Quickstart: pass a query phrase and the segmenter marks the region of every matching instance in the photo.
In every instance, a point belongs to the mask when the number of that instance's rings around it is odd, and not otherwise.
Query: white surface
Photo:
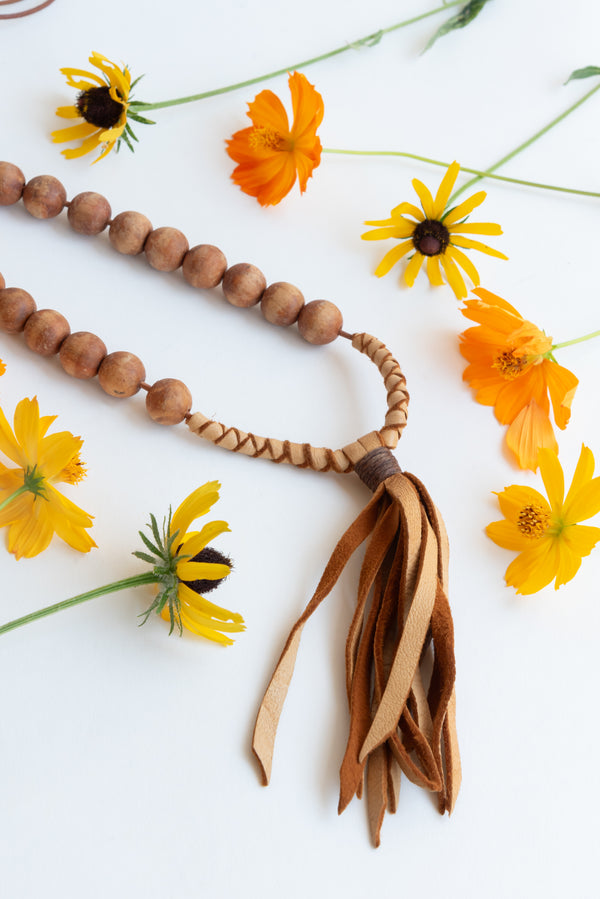
[[[224,484],[217,512],[233,529],[217,543],[237,564],[218,601],[245,614],[248,628],[227,651],[192,638],[172,639],[159,619],[138,630],[136,617],[150,597],[144,589],[107,597],[2,637],[0,740],[0,862],[2,894],[10,899],[105,897],[362,896],[394,891],[405,897],[592,897],[597,895],[598,717],[599,553],[591,554],[572,584],[522,599],[504,586],[503,573],[512,556],[487,541],[482,528],[498,515],[492,490],[537,479],[514,468],[502,452],[503,431],[463,384],[456,335],[466,326],[449,288],[398,288],[396,273],[378,282],[371,272],[387,245],[360,242],[363,219],[386,217],[392,206],[412,196],[411,177],[438,184],[441,171],[399,161],[324,157],[303,198],[295,191],[275,209],[263,210],[231,184],[223,140],[245,124],[245,105],[261,86],[157,114],[155,128],[135,128],[141,140],[134,158],[126,149],[90,169],[88,160],[66,162],[49,139],[56,106],[74,100],[57,69],[85,65],[92,48],[147,74],[136,95],[157,100],[231,83],[325,51],[428,8],[422,2],[245,2],[149,4],[60,0],[33,18],[0,24],[2,158],[19,164],[28,176],[49,172],[62,179],[70,196],[91,188],[107,195],[115,211],[138,208],[157,225],[179,226],[193,243],[215,242],[232,261],[254,261],[271,280],[291,280],[307,294],[340,303],[348,330],[367,330],[385,340],[404,366],[411,394],[410,422],[397,453],[401,466],[420,475],[443,511],[451,538],[451,595],[457,639],[459,733],[465,775],[453,819],[440,819],[427,795],[404,782],[398,815],[386,818],[380,850],[369,844],[364,803],[355,802],[337,819],[337,774],[346,739],[343,651],[358,561],[307,627],[279,732],[271,787],[261,788],[248,746],[256,708],[289,628],[307,602],[334,544],[367,499],[361,483],[232,456],[177,429],[161,429],[146,418],[140,397],[119,404],[94,385],[69,379],[55,362],[33,356],[19,339],[0,336],[0,354],[9,368],[0,385],[2,407],[10,413],[21,397],[38,395],[42,412],[59,414],[58,425],[84,436],[89,477],[69,494],[96,517],[93,533],[100,548],[83,557],[56,541],[42,556],[17,562],[1,549],[1,621],[143,569],[131,554],[150,510],[161,516],[200,483],[216,477]],[[190,384],[196,409],[255,432],[338,447],[381,423],[385,398],[376,372],[344,342],[319,350],[263,322],[258,310],[234,310],[215,293],[196,294],[180,280],[111,252],[106,239],[79,238],[62,219],[38,223],[17,207],[0,210],[1,269],[7,281],[67,315],[73,330],[95,330],[112,349],[127,348],[143,357],[150,380],[173,375]],[[418,55],[442,16],[388,36],[376,48],[349,53],[305,70],[325,99],[323,145],[406,150],[482,167],[494,161],[581,96],[593,82],[561,86],[573,68],[598,63],[599,8],[582,0],[563,4],[492,2],[472,25]],[[491,184],[482,219],[501,222],[505,235],[493,242],[510,256],[510,263],[475,255],[484,286],[505,297],[559,341],[599,328],[596,258],[599,202]],[[504,170],[511,176],[598,189],[598,96]],[[600,456],[597,344],[565,349],[559,359],[581,378],[570,426],[560,438],[562,463],[571,472],[583,440]],[[287,97],[285,77],[266,85]]]

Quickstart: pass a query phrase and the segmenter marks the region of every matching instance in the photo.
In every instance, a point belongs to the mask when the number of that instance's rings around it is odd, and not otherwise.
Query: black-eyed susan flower
[[[151,570],[122,579],[39,610],[0,626],[0,634],[100,596],[137,586],[158,585],[157,595],[147,610],[141,616],[143,625],[154,611],[171,624],[169,634],[176,629],[181,634],[184,628],[195,634],[223,645],[230,645],[233,641],[229,635],[246,630],[241,614],[231,612],[210,602],[203,595],[215,589],[232,571],[231,559],[207,544],[219,535],[230,530],[225,521],[214,521],[207,523],[198,531],[189,530],[196,520],[207,513],[218,499],[220,484],[216,481],[210,481],[193,491],[180,505],[172,517],[170,511],[160,530],[154,516],[150,515],[149,536],[140,531],[145,550],[132,553],[138,558],[152,566]]]
[[[133,555],[155,565],[158,584],[158,595],[144,614],[144,623],[153,611],[170,622],[170,633],[176,626],[181,634],[183,628],[210,640],[224,644],[232,644],[232,639],[226,634],[240,632],[245,629],[242,616],[217,606],[205,598],[204,594],[214,589],[231,573],[231,560],[206,544],[230,529],[225,521],[213,521],[204,525],[200,531],[190,531],[191,524],[207,513],[218,499],[220,484],[213,480],[198,488],[183,501],[174,514],[167,519],[161,535],[155,517],[151,516],[152,541],[141,531],[140,535],[149,553],[137,551]]]
[[[80,453],[83,441],[66,431],[51,434],[47,433],[56,416],[40,416],[37,398],[29,399],[25,398],[18,403],[14,415],[14,431],[0,408],[0,451],[18,467],[8,467],[0,462],[0,527],[8,526],[8,549],[18,558],[35,556],[47,547],[55,533],[77,551],[87,552],[96,545],[88,533],[93,521],[90,516],[60,493],[55,485],[63,483],[76,484],[85,476],[85,468],[81,462]]]
[[[367,225],[377,226],[374,230],[363,233],[362,238],[366,240],[394,239],[400,242],[385,254],[375,271],[375,276],[381,277],[388,273],[395,264],[408,255],[409,261],[404,271],[404,282],[411,288],[425,260],[428,279],[433,286],[443,285],[445,277],[458,299],[467,297],[467,290],[461,269],[476,286],[480,283],[479,272],[462,249],[475,250],[506,260],[506,255],[464,234],[499,235],[503,233],[499,225],[492,223],[469,223],[469,214],[485,200],[486,192],[480,191],[455,207],[447,207],[460,167],[456,161],[449,166],[434,199],[428,188],[418,178],[411,181],[421,203],[420,209],[412,203],[404,202],[392,209],[389,219],[365,221]]]
[[[571,580],[579,569],[583,557],[588,555],[600,539],[600,528],[579,524],[600,512],[600,477],[594,477],[594,458],[590,449],[583,445],[572,482],[565,498],[563,471],[556,453],[549,449],[539,450],[539,466],[547,496],[528,486],[511,485],[497,495],[504,519],[487,525],[486,533],[495,544],[518,553],[506,571],[505,578],[507,585],[515,587],[518,594],[533,594],[555,580],[555,589]]]
[[[131,108],[131,91],[136,82],[132,83],[129,68],[119,66],[99,53],[93,51],[88,60],[100,74],[70,67],[60,69],[67,79],[67,84],[79,91],[74,105],[58,107],[55,114],[65,119],[83,119],[78,124],[52,132],[52,140],[56,143],[82,141],[78,147],[61,150],[62,154],[68,159],[80,157],[102,146],[102,151],[94,162],[101,160],[123,141],[133,150],[131,140],[138,141],[127,119],[149,124],[153,123],[142,117]]]

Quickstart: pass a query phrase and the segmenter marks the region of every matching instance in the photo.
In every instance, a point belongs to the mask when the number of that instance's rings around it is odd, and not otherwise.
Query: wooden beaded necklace
[[[173,272],[181,268],[186,282],[198,289],[221,287],[225,299],[237,307],[259,305],[267,321],[280,325],[296,324],[303,339],[320,346],[342,336],[378,367],[388,396],[384,425],[338,450],[257,436],[191,411],[192,397],[185,383],[169,377],[148,385],[144,365],[134,353],[110,352],[99,336],[83,331],[72,333],[65,317],[55,310],[37,308],[34,300],[24,289],[7,287],[0,274],[0,330],[10,334],[22,333],[29,348],[43,356],[57,355],[65,372],[78,379],[97,378],[102,389],[111,396],[125,398],[145,390],[147,412],[154,421],[167,426],[185,421],[191,432],[231,451],[317,471],[356,472],[374,495],[337,544],[311,601],[292,629],[259,709],[252,743],[266,785],[269,781],[276,729],[288,689],[304,624],[335,584],[350,557],[363,542],[368,541],[359,579],[357,603],[346,643],[346,681],[350,715],[348,742],[340,773],[340,813],[366,783],[368,812],[373,842],[378,845],[385,810],[396,811],[400,774],[438,796],[440,812],[452,812],[460,784],[460,764],[455,722],[455,675],[453,629],[448,597],[448,545],[442,518],[423,485],[415,476],[401,471],[393,454],[406,422],[408,395],[400,366],[382,342],[369,334],[344,332],[340,309],[324,299],[306,303],[299,289],[284,281],[269,285],[257,267],[244,263],[228,267],[224,254],[212,244],[191,247],[178,228],[154,228],[144,214],[128,211],[113,217],[108,201],[97,193],[83,192],[68,202],[65,188],[55,177],[43,175],[27,181],[18,166],[0,161],[0,206],[20,202],[37,219],[53,218],[66,209],[69,223],[78,234],[97,235],[107,229],[110,242],[119,253],[144,256],[154,269]]]

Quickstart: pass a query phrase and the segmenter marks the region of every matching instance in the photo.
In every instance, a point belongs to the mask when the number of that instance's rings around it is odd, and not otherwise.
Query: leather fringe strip
[[[346,683],[350,717],[349,737],[340,772],[340,814],[356,794],[359,799],[366,784],[368,818],[373,844],[378,847],[385,811],[396,812],[401,774],[428,791],[437,793],[439,813],[453,810],[461,780],[461,771],[455,720],[455,671],[453,626],[448,599],[448,542],[442,518],[421,482],[411,474],[401,472],[390,450],[378,447],[354,468],[375,494],[339,541],[309,604],[292,629],[261,704],[254,729],[253,749],[261,767],[264,785],[269,784],[276,731],[291,678],[304,624],[333,588],[348,561],[361,544],[368,540],[359,580],[357,602],[346,643]]]

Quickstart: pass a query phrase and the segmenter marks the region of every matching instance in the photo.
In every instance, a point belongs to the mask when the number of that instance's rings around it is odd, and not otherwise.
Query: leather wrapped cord
[[[382,376],[387,393],[387,410],[382,428],[377,431],[372,431],[339,450],[271,438],[260,437],[210,419],[200,412],[193,413],[186,422],[192,432],[224,448],[256,458],[265,458],[278,463],[288,463],[300,468],[310,468],[316,471],[352,472],[354,468],[367,453],[380,447],[395,449],[406,423],[409,395],[406,389],[406,381],[398,363],[384,344],[376,338],[365,333],[357,333],[352,336],[352,346],[364,354],[376,365]]]

